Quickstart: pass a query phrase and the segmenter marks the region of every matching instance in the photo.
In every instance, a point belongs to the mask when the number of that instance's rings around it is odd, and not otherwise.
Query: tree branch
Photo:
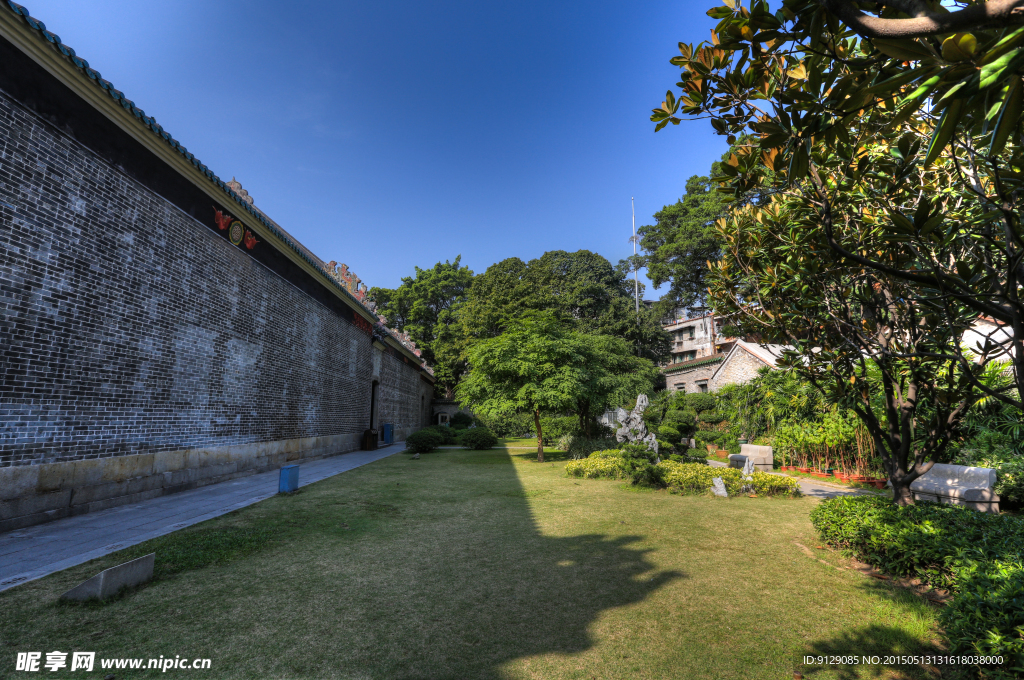
[[[943,14],[922,10],[921,3],[904,1],[885,3],[900,10],[918,15],[910,18],[900,19],[888,19],[869,15],[856,8],[851,0],[818,0],[824,8],[837,16],[852,29],[864,37],[887,39],[913,38],[968,31],[996,26],[1024,23],[1024,0],[990,0],[978,3],[957,11]]]

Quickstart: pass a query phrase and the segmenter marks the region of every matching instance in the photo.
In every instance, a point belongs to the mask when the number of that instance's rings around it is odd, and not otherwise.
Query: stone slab
[[[79,601],[94,599],[102,600],[113,596],[127,588],[136,586],[151,580],[153,575],[155,559],[155,552],[150,554],[105,570],[63,594],[60,599]]]

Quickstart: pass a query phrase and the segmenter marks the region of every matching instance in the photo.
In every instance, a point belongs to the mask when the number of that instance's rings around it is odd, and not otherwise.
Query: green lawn
[[[104,605],[58,604],[59,593],[122,558],[145,553],[146,545],[0,593],[0,677],[34,677],[13,671],[15,651],[96,651],[99,657],[209,657],[210,671],[117,672],[117,677],[260,678],[583,678],[790,678],[804,654],[862,655],[934,651],[935,613],[927,604],[886,584],[837,567],[839,556],[819,550],[807,517],[814,500],[689,497],[632,489],[620,482],[565,478],[563,461],[535,464],[532,452],[444,450],[416,459],[400,454],[161,539],[157,546],[159,580]],[[804,669],[813,678],[935,677],[913,667],[901,673],[877,667],[848,667],[842,671]],[[42,672],[39,677],[104,677],[100,674]]]

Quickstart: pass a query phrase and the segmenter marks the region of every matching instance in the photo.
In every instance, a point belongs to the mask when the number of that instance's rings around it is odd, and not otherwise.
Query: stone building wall
[[[369,327],[356,327],[352,313],[306,280],[271,269],[272,249],[246,250],[97,154],[0,90],[0,531],[129,502],[277,467],[284,462],[336,454],[357,448],[361,432],[369,426],[371,382],[379,376],[379,422],[392,422],[401,436],[427,422],[431,389],[419,370],[389,346],[376,362]]]
[[[741,347],[737,346],[726,358],[724,362],[720,364],[710,387],[713,391],[729,384],[744,384],[756,377],[758,369],[769,365]]]
[[[708,380],[708,389],[713,389],[711,385],[711,378],[715,371],[721,364],[720,359],[719,362],[680,369],[666,374],[665,379],[666,389],[672,391],[699,392],[700,390],[697,386],[697,381]]]

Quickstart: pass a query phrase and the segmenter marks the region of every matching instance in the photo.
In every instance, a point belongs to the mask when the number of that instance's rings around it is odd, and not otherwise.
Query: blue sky
[[[614,262],[630,253],[630,196],[636,196],[637,226],[650,222],[652,213],[681,196],[687,176],[705,173],[727,146],[703,120],[654,133],[647,116],[679,73],[669,62],[679,41],[705,41],[714,22],[703,13],[714,3],[701,0],[492,2],[452,0],[242,2],[179,0],[175,2],[27,0],[29,10],[224,179],[236,176],[262,209],[321,257],[347,263],[368,285],[394,287],[414,269],[458,256],[477,273],[505,257],[535,258],[548,249],[592,249]]]

